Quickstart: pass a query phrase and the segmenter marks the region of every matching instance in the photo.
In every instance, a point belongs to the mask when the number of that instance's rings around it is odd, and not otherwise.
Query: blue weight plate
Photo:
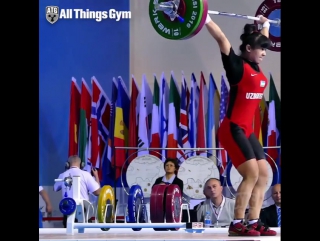
[[[130,189],[129,193],[128,202],[128,222],[131,223],[137,223],[139,205],[144,203],[144,198],[142,188],[138,185],[133,185]],[[146,207],[143,205],[140,206],[139,217],[139,223],[144,223],[147,221],[145,220],[146,214]],[[133,228],[134,231],[139,231],[142,229],[140,228]]]
[[[67,198],[63,198],[60,202],[59,205],[59,210],[60,210],[62,214],[66,215],[70,215],[75,212],[76,208],[76,204],[75,200],[69,197],[65,197]]]

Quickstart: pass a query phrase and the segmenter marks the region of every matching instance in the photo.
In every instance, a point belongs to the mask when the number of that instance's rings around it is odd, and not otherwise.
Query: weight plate
[[[152,189],[152,190],[150,198],[150,219],[152,223],[164,223],[165,207],[165,201],[166,189],[169,185],[155,185]],[[155,231],[165,231],[169,229],[163,228],[154,228]]]
[[[112,223],[114,220],[115,199],[114,191],[112,187],[108,185],[102,186],[98,200],[97,209],[97,218],[99,223]],[[110,204],[113,206],[108,206],[108,208],[106,212],[106,215],[105,220],[103,219],[106,208],[107,203],[108,204]],[[101,230],[106,231],[107,231],[111,228],[101,228]]]
[[[178,185],[172,184],[167,187],[166,192],[166,209],[165,214],[167,223],[180,223],[181,208],[182,200],[182,196],[181,191]],[[172,230],[179,230],[179,228],[172,228],[174,229],[169,229]]]
[[[189,197],[193,199],[204,199],[205,197],[203,193],[203,187],[208,178],[220,178],[220,173],[214,161],[206,157],[200,156],[192,156],[186,160],[180,165],[177,176],[183,181],[184,185],[183,193]]]
[[[193,37],[198,34],[205,24],[206,18],[207,18],[208,10],[208,5],[207,0],[203,0],[202,3],[203,7],[203,11],[200,23],[199,22],[198,26],[192,34],[186,38],[184,39],[188,39]]]
[[[197,28],[201,20],[203,12],[203,5],[202,0],[181,0],[180,2],[184,1],[184,3],[180,3],[182,9],[178,9],[178,13],[185,21],[182,23],[178,21],[173,21],[169,20],[162,11],[158,11],[154,10],[154,1],[150,0],[149,5],[149,14],[152,26],[158,34],[167,39],[176,40],[180,40],[185,38],[192,34]]]
[[[145,205],[141,205],[139,204],[144,204],[144,199],[143,192],[140,186],[138,185],[134,185],[130,188],[129,192],[128,203],[128,222],[131,223],[136,223],[139,221],[139,223],[146,223],[146,218],[145,220],[146,214],[146,209]],[[140,228],[131,228],[135,231],[139,231],[142,229]],[[139,220],[136,218],[138,218],[138,209],[139,211]],[[139,208],[140,205],[140,210]]]
[[[256,15],[262,15],[267,18],[271,20],[277,20],[281,19],[281,0],[265,0],[259,7],[257,10]],[[282,25],[278,26],[275,24],[271,23],[270,26],[269,33],[269,37],[272,42],[272,46],[270,48],[271,51],[277,52],[281,52],[281,26]],[[255,21],[255,24],[258,25],[257,21]]]
[[[163,162],[157,157],[152,155],[143,155],[133,159],[130,163],[127,169],[126,176],[126,180],[129,187],[134,185],[138,185],[142,188],[143,192],[145,198],[149,198],[151,194],[151,190],[152,186],[157,178],[165,175],[164,166]]]
[[[59,206],[59,210],[60,210],[62,214],[66,215],[70,215],[74,213],[76,209],[76,203],[74,199],[69,197],[65,197],[67,198],[64,198],[60,201]]]

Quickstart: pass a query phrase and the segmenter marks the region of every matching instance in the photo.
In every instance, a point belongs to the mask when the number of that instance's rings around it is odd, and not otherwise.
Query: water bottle
[[[211,216],[209,211],[207,211],[205,216],[204,223],[205,228],[209,228],[211,225]]]

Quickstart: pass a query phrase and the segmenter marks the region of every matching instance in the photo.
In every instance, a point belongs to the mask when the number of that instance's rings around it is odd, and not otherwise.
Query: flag
[[[105,170],[106,175],[104,176],[105,180],[104,183],[106,183],[111,180],[110,179],[114,180],[114,170],[113,172],[111,163],[113,162],[114,156],[114,136],[115,120],[115,116],[116,104],[118,93],[118,84],[117,80],[113,77],[112,86],[111,106],[110,113],[110,117],[109,134],[108,139],[107,162],[105,162],[105,167],[102,168]]]
[[[110,115],[111,103],[109,99],[96,78],[92,76],[92,94],[91,117],[91,135],[92,139],[91,144],[92,142],[91,149],[91,159],[92,165],[98,169],[98,173],[101,181],[102,180],[105,173],[103,170],[104,155],[107,156],[107,147],[109,131],[110,119]]]
[[[206,130],[207,138],[207,148],[217,148],[216,135],[219,125],[219,117],[220,95],[218,91],[218,89],[212,74],[210,72],[209,83],[208,103],[207,124]],[[217,157],[217,152],[212,150],[208,150],[208,154],[207,156],[217,164],[216,155]]]
[[[165,148],[167,147],[168,133],[168,119],[169,99],[169,88],[165,78],[164,73],[163,72],[161,78],[161,82],[160,99],[161,97],[160,106],[160,138],[161,148]],[[167,151],[162,149],[162,153],[161,153],[163,162],[165,160]]]
[[[89,164],[89,166],[91,166],[90,155],[90,151],[89,153],[90,147],[90,127],[91,117],[90,119],[91,113],[91,91],[88,86],[85,80],[82,78],[81,94],[80,107],[80,124],[79,131],[79,156],[81,160],[81,162],[85,164],[85,170]]]
[[[80,106],[81,94],[80,89],[77,83],[75,78],[72,78],[71,85],[70,102],[69,123],[69,145],[68,156],[77,155],[78,153],[78,141],[79,137],[78,133],[79,129],[80,113]]]
[[[207,110],[208,96],[208,92],[205,80],[202,72],[201,71],[200,86],[199,105],[198,117],[197,126],[197,139],[196,144],[197,142],[197,148],[206,148],[206,132],[205,125],[206,127],[205,119]],[[207,157],[207,153],[204,151],[200,151],[198,154],[201,156],[203,156]]]
[[[279,136],[279,132],[277,127],[276,116],[276,102],[280,101],[279,97],[277,93],[276,88],[271,75],[270,77],[270,81],[269,98],[268,119],[269,117],[268,131],[267,146],[269,147],[273,147],[277,146],[277,144]],[[267,160],[271,166],[274,172],[276,170],[276,166],[275,166],[279,156],[279,150],[275,148],[269,148],[271,149],[267,149]]]
[[[281,102],[272,76],[270,72],[270,92],[272,87],[274,94],[273,92],[275,104],[275,112],[276,124],[279,134],[280,139],[281,137]],[[270,97],[268,98],[270,99]],[[268,101],[270,102],[270,100]]]
[[[117,97],[115,113],[114,136],[114,147],[126,147],[128,138],[129,115],[130,107],[130,100],[127,89],[121,77],[118,77],[118,93]],[[115,168],[115,178],[117,179],[121,176],[121,172],[123,165],[125,162],[127,157],[126,153],[127,153],[126,149],[121,149],[115,148],[115,158],[113,158],[113,165]]]
[[[188,117],[187,111],[188,109],[188,87],[183,73],[182,72],[181,91],[180,112],[179,134],[179,146],[183,147],[184,148],[190,148],[189,138]],[[183,161],[189,157],[190,150],[183,150],[181,151],[185,154],[182,156]]]
[[[259,105],[260,109],[261,128],[261,132],[263,144],[263,146],[267,146],[267,141],[268,123],[268,108],[267,103],[265,99],[265,97],[264,96],[261,100]]]
[[[199,98],[197,81],[193,73],[192,72],[191,79],[190,99],[189,112],[189,118],[188,122],[189,126],[189,139],[190,147],[195,149],[197,145],[196,140],[197,142],[197,124],[198,106]],[[191,156],[196,155],[196,154],[197,153],[194,152],[190,153]]]
[[[138,110],[139,104],[139,97],[138,99],[139,94],[139,90],[136,82],[134,76],[132,76],[131,85],[131,94],[130,111],[130,115],[129,119],[130,119],[129,125],[128,142],[128,147],[137,147],[138,145],[138,118],[139,108]],[[135,149],[129,149],[128,152],[128,165],[136,156],[137,158],[137,150]]]
[[[262,123],[260,109],[261,111],[260,103],[259,105],[256,109],[254,114],[253,123],[253,127],[254,133],[257,138],[258,139],[260,144],[263,146],[263,142],[262,133],[261,125]]]
[[[224,77],[222,74],[221,79],[221,94],[220,111],[219,124],[220,126],[226,114],[227,106],[229,95],[229,93],[228,88],[224,79]],[[223,176],[227,175],[226,174],[226,168],[228,159],[227,154],[228,153],[224,150],[219,150],[218,153],[218,165],[220,168],[220,174]],[[218,148],[222,148],[222,146],[218,140]]]
[[[178,128],[180,120],[180,94],[177,86],[175,78],[174,80],[173,72],[171,72],[170,86],[169,95],[169,105],[168,126],[168,140],[167,147],[170,148],[178,148]],[[168,150],[167,153],[167,158],[178,158],[179,160],[179,155],[177,155],[177,150]]]
[[[152,103],[152,94],[151,90],[149,86],[145,75],[143,75],[142,79],[142,83],[140,95],[140,99],[139,118],[138,139],[138,144],[139,148],[149,148],[150,142],[150,129],[151,125]],[[138,156],[149,154],[149,151],[145,150],[143,150],[138,152]]]
[[[152,114],[151,129],[151,137],[150,148],[159,148],[161,147],[160,138],[160,120],[159,115],[160,95],[160,90],[158,82],[156,77],[154,74],[154,81],[153,100]],[[161,159],[161,150],[155,150],[149,153]]]

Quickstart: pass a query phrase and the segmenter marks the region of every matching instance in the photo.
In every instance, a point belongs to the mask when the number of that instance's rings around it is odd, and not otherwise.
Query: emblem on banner
[[[46,9],[46,18],[49,23],[53,24],[57,22],[59,18],[59,7],[57,6],[47,6]]]

